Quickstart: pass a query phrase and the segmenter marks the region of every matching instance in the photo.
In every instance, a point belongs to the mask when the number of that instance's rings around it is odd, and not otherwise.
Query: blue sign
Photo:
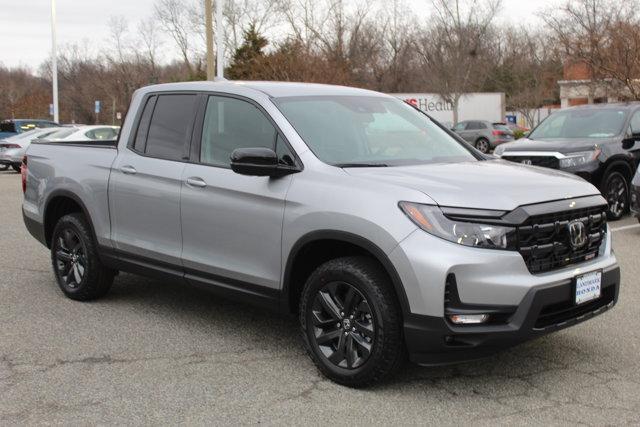
[[[517,120],[516,119],[516,115],[506,115],[506,119],[508,123],[516,124]]]
[[[96,100],[95,103],[95,110],[94,110],[96,114],[99,113],[100,113],[101,107],[101,102],[98,100]]]

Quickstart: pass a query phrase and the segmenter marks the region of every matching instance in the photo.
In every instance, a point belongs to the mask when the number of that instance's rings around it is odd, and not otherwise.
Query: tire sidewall
[[[626,204],[625,208],[622,213],[618,216],[614,216],[608,208],[607,213],[609,220],[617,220],[621,219],[629,208],[629,184],[627,180],[623,174],[617,171],[612,171],[607,174],[603,182],[603,185],[601,191],[608,203],[608,196],[609,188],[611,181],[615,178],[621,179],[624,184],[625,188],[626,200]]]
[[[95,262],[91,248],[92,242],[86,231],[85,226],[76,215],[66,215],[59,220],[54,229],[51,242],[51,259],[55,277],[60,289],[68,296],[72,296],[84,293],[88,284],[93,278],[95,267]],[[84,252],[86,260],[85,272],[79,285],[73,289],[64,283],[58,270],[55,255],[55,250],[57,247],[57,241],[61,234],[67,228],[72,229],[80,239]]]
[[[323,271],[319,274],[314,273],[309,279],[303,292],[301,303],[301,309],[299,315],[303,338],[308,350],[312,353],[318,367],[323,373],[338,382],[342,382],[341,379],[357,379],[361,377],[366,377],[377,364],[383,356],[383,348],[385,336],[385,319],[383,313],[381,301],[378,300],[377,293],[371,288],[372,284],[354,271],[342,270],[332,270],[330,271]],[[313,326],[310,322],[311,309],[317,292],[327,284],[336,281],[345,282],[357,289],[362,294],[369,304],[374,322],[374,341],[370,356],[362,366],[354,369],[346,369],[335,365],[326,358],[315,342]]]
[[[475,145],[478,150],[485,154],[489,153],[490,151],[490,142],[485,138],[479,138],[476,142],[476,144]],[[486,151],[482,151],[480,148],[480,145],[484,143],[486,146]]]

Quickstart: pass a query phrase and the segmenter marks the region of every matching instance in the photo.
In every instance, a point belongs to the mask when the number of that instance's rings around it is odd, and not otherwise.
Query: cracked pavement
[[[88,304],[67,300],[58,289],[51,274],[48,251],[27,234],[20,213],[21,194],[19,174],[0,172],[0,243],[0,424],[261,424],[380,424],[491,425],[500,424],[569,425],[640,424],[640,331],[636,323],[640,298],[640,227],[614,232],[614,247],[622,268],[623,279],[619,303],[614,309],[581,325],[535,340],[482,361],[441,368],[429,368],[407,365],[395,379],[374,388],[359,391],[338,386],[322,378],[302,350],[294,320],[215,297],[195,288],[123,274],[117,277],[108,297]],[[632,225],[636,221],[629,217],[613,226]]]

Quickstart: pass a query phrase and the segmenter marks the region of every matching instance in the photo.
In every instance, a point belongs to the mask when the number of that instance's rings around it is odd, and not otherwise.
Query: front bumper
[[[390,260],[396,267],[409,303],[409,313],[405,313],[405,338],[411,360],[421,364],[439,364],[452,363],[484,357],[504,348],[584,320],[609,308],[616,302],[620,280],[619,266],[611,248],[611,231],[607,232],[598,254],[594,259],[543,273],[531,274],[519,252],[473,248],[452,243],[418,230],[402,241],[390,255]],[[568,311],[575,307],[567,304],[576,275],[603,270],[603,295],[598,301],[605,304],[587,313],[569,313],[569,317],[558,322],[541,327],[538,322],[545,308],[564,302]],[[463,307],[483,308],[490,312],[501,312],[501,322],[479,326],[456,326],[445,320],[445,300],[452,276],[456,284],[456,298]]]
[[[482,358],[523,342],[582,322],[602,313],[615,305],[618,298],[620,282],[620,271],[617,265],[602,272],[602,293],[599,299],[580,305],[573,304],[573,279],[568,279],[559,284],[552,284],[530,289],[506,323],[477,326],[454,326],[442,317],[411,315],[406,319],[404,330],[406,343],[411,360],[415,363],[426,365],[441,365],[462,362]]]

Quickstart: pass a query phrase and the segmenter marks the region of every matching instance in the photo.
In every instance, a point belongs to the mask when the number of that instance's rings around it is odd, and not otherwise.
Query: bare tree
[[[152,18],[148,18],[139,22],[138,27],[138,34],[144,50],[139,54],[150,63],[152,74],[152,80],[157,80],[158,55],[158,51],[162,45],[162,41],[158,32],[156,24]]]
[[[637,80],[640,76],[640,18],[638,14],[640,3],[636,0],[622,2],[610,0],[570,0],[558,9],[548,11],[542,17],[564,52],[566,61],[581,63],[587,66],[591,79],[589,98],[593,99],[597,87],[605,86],[620,96],[640,99],[640,84]]]
[[[204,19],[194,22],[193,19],[193,7],[187,7],[179,0],[157,0],[154,7],[156,18],[159,20],[162,27],[173,39],[179,51],[185,66],[192,77],[196,74],[196,67],[193,63],[193,57],[195,53],[195,47],[194,34],[198,34],[205,35],[198,23]],[[205,15],[201,14],[198,16],[202,17]]]
[[[489,61],[488,48],[491,44],[490,38],[493,31],[493,23],[501,4],[500,0],[432,0],[433,8],[433,24],[426,34],[417,44],[417,50],[420,56],[423,70],[429,81],[429,85],[453,108],[454,123],[458,123],[458,107],[460,99],[464,94],[475,90],[486,75]]]

